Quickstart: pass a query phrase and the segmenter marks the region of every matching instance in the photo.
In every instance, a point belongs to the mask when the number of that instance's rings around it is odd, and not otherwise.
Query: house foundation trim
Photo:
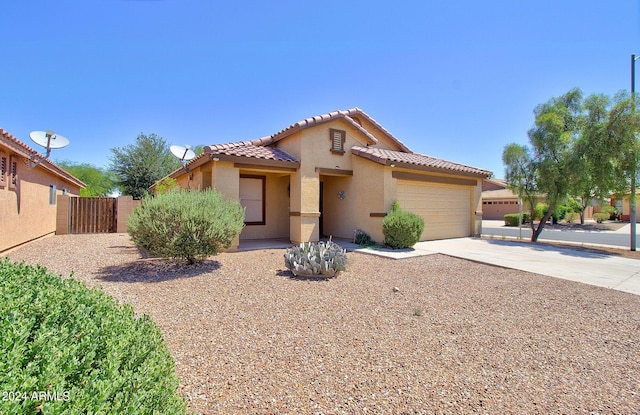
[[[320,217],[320,212],[300,212],[292,211],[288,213],[290,217]]]

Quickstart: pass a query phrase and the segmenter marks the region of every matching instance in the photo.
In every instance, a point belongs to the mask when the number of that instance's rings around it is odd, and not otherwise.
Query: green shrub
[[[617,209],[613,206],[607,205],[601,207],[601,212],[604,213],[608,214],[610,216],[606,219],[613,220],[617,220],[618,218],[619,213]]]
[[[178,380],[174,371],[174,362],[156,325],[145,314],[137,319],[130,305],[121,306],[111,297],[96,289],[88,290],[84,284],[71,278],[65,279],[47,272],[45,268],[10,263],[6,258],[0,262],[0,367],[0,391],[14,394],[0,401],[0,414],[75,413],[186,414],[185,400],[177,394]]]
[[[557,205],[554,209],[552,215],[554,223],[558,223],[563,220],[566,216],[568,210],[567,206],[563,205]]]
[[[285,260],[285,265],[295,276],[301,276],[324,275],[330,277],[338,275],[339,272],[346,270],[347,261],[346,250],[330,240],[326,242],[311,242],[305,243],[289,248],[284,256]]]
[[[567,212],[565,217],[565,221],[568,223],[573,223],[580,220],[580,214],[576,212]]]
[[[217,254],[224,248],[228,248],[244,227],[244,210],[238,202],[224,200],[220,193],[211,189],[200,191],[177,190],[144,199],[140,206],[135,209],[127,224],[127,230],[136,245],[152,254],[160,257],[185,259],[190,263],[204,260],[208,256]]]
[[[516,213],[512,213],[514,214],[505,214],[504,216],[505,226],[518,226],[519,224],[519,218],[520,214]],[[530,221],[530,213],[526,212],[522,212],[522,224],[529,223]]]
[[[548,210],[548,205],[544,203],[537,203],[534,209],[534,219],[537,220],[541,220],[547,212]]]
[[[419,241],[425,225],[423,218],[413,213],[401,209],[397,201],[393,205],[391,211],[384,217],[382,225],[385,238],[385,244],[395,249],[398,249],[411,247]]]
[[[552,214],[553,222],[557,223],[565,218],[568,208],[563,205],[557,205],[554,209]],[[536,220],[541,220],[548,211],[549,207],[546,203],[538,203],[534,210],[534,216]]]
[[[606,220],[609,220],[610,216],[609,213],[599,212],[601,213],[595,213],[593,214],[593,218],[597,223],[601,223]]]
[[[369,234],[359,229],[354,230],[354,243],[359,244],[357,245],[369,246],[374,244],[374,242]]]
[[[571,198],[567,201],[566,205],[568,213],[569,212],[581,213],[584,209],[582,205],[578,200]]]

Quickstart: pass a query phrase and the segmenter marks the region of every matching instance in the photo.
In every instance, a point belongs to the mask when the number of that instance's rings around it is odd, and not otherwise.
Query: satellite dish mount
[[[195,153],[191,150],[189,145],[182,146],[172,145],[171,144],[170,149],[171,153],[181,161],[184,171],[186,172],[190,171],[186,165],[186,163],[196,157]]]
[[[49,157],[52,149],[58,149],[66,147],[69,143],[69,140],[62,136],[56,134],[50,130],[45,131],[34,131],[30,133],[30,138],[37,144],[46,148],[45,156],[37,160],[35,153],[31,158],[29,166],[33,168]]]

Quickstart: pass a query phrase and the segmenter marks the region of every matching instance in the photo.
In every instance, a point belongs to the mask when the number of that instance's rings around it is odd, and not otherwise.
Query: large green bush
[[[516,213],[512,213],[514,214],[505,214],[504,217],[505,225],[508,226],[519,226],[519,218],[520,214]],[[523,224],[531,222],[530,221],[530,213],[526,212],[522,212],[522,219],[521,223]]]
[[[391,211],[384,217],[382,225],[385,238],[385,244],[395,249],[398,249],[411,247],[419,241],[425,225],[423,218],[414,213],[402,210],[396,200],[393,205]]]
[[[47,272],[45,268],[12,263],[5,258],[0,263],[0,390],[3,394],[0,404],[0,414],[55,414],[59,413],[82,414],[182,414],[186,413],[186,402],[177,394],[178,380],[174,371],[174,362],[168,351],[158,327],[146,316],[136,317],[130,305],[121,306],[111,297],[96,289],[88,290],[85,285],[71,278],[65,279]]]
[[[141,205],[135,209],[127,224],[128,232],[137,246],[159,257],[185,259],[190,263],[203,260],[218,253],[224,248],[229,248],[244,226],[244,210],[238,202],[224,200],[220,193],[211,189],[200,191],[177,190],[144,199]]]

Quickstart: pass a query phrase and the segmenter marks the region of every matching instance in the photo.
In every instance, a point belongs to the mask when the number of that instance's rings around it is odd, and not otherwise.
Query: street
[[[590,231],[571,229],[552,229],[545,227],[540,235],[539,240],[544,241],[569,242],[582,244],[614,246],[620,248],[629,248],[630,244],[630,225],[628,224],[615,231],[605,230],[590,230]],[[505,227],[504,221],[494,220],[483,220],[482,236],[501,236],[513,238],[518,238],[519,234],[519,227]],[[522,238],[528,240],[531,238],[531,230],[528,223],[522,226]]]

